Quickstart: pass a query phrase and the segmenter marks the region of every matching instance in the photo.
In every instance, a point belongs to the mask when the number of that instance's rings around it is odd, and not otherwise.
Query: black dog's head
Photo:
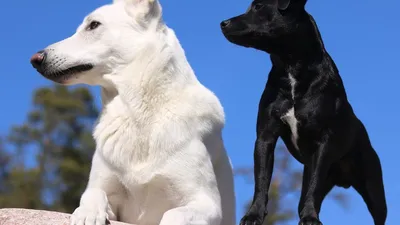
[[[254,0],[248,10],[243,14],[221,22],[221,28],[225,37],[232,43],[246,47],[250,47],[268,52],[269,53],[275,53],[289,47],[290,43],[297,38],[302,31],[303,25],[303,21],[308,19],[308,15],[304,9],[307,0]]]

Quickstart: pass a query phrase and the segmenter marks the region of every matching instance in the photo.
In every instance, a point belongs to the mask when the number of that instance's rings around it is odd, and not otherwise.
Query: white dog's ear
[[[113,0],[117,2],[120,1],[125,1],[127,11],[132,15],[130,16],[143,16],[144,19],[160,19],[162,11],[161,5],[159,4],[158,0]]]

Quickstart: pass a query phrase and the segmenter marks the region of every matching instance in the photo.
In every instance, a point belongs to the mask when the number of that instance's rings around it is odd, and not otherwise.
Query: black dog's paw
[[[299,223],[299,225],[323,225],[317,218],[309,217],[304,217],[306,218],[302,218]]]
[[[263,219],[265,219],[261,216],[257,214],[249,214],[245,215],[242,219],[241,218],[240,225],[262,225]]]

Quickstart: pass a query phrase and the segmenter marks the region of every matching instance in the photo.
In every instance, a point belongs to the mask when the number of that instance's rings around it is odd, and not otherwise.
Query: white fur
[[[114,220],[118,217],[120,221],[141,225],[235,225],[235,199],[231,164],[224,148],[221,131],[224,125],[224,112],[217,97],[197,80],[173,31],[164,24],[161,18],[161,7],[157,0],[117,0],[112,4],[101,7],[87,17],[74,35],[47,48],[47,62],[52,69],[66,68],[82,63],[92,63],[95,69],[75,75],[62,83],[67,84],[83,83],[101,86],[103,106],[101,114],[94,131],[94,136],[97,146],[93,159],[88,186],[82,196],[80,206],[75,210],[71,219],[71,225],[103,225],[107,218]],[[102,23],[97,29],[89,31],[85,29],[93,19]]]
[[[297,126],[298,122],[295,116],[295,114],[294,105],[293,107],[289,109],[287,113],[281,118],[282,120],[286,121],[289,126],[291,130],[292,138],[292,142],[294,146],[297,150],[299,149],[297,143],[298,137]],[[289,82],[290,80],[292,98],[294,101],[295,91],[296,81],[294,77],[290,74],[289,75]]]

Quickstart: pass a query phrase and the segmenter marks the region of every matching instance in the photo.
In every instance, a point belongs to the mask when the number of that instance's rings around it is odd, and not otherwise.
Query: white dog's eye
[[[93,21],[87,26],[86,30],[91,31],[89,30],[94,30],[95,29],[101,25],[101,23],[97,21]]]

